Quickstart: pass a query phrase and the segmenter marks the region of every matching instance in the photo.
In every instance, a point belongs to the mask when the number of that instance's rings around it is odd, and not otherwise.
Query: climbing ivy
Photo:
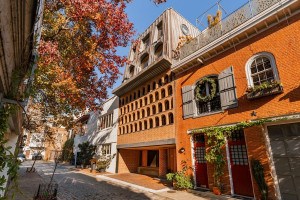
[[[6,146],[7,141],[5,138],[5,132],[6,134],[9,127],[8,126],[8,117],[16,111],[16,107],[11,105],[9,106],[0,108],[0,172],[4,171],[7,166],[8,168],[7,174],[10,179],[10,181],[16,181],[17,174],[19,167],[19,163],[15,155],[11,150],[11,146]],[[0,176],[0,190],[2,191],[6,190],[4,186],[7,181],[4,175],[3,174],[1,178]],[[5,197],[0,197],[0,199],[5,199]]]

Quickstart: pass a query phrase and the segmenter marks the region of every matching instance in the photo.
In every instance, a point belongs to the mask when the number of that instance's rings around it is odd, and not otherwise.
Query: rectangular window
[[[114,126],[113,125],[113,113],[109,113],[109,114],[102,115],[99,119],[99,130],[100,130]]]
[[[111,144],[105,144],[103,145],[102,146],[102,154],[105,155],[110,155],[111,153]]]

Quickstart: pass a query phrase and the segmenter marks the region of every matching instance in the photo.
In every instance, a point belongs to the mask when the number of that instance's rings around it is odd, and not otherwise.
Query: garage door
[[[273,152],[273,158],[281,195],[282,199],[287,200],[300,200],[300,123],[294,123],[292,124],[279,125],[273,126],[269,126],[268,129],[272,152]]]

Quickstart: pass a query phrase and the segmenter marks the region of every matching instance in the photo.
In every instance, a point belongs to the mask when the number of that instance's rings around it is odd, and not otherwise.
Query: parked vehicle
[[[27,159],[26,158],[24,154],[20,153],[19,155],[18,153],[17,160],[20,161],[22,163],[23,162]]]
[[[32,156],[32,160],[42,160],[43,158],[41,154],[39,153],[34,153]]]

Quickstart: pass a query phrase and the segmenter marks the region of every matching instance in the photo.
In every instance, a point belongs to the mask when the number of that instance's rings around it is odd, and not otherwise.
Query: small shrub
[[[187,166],[185,161],[182,161],[181,163],[183,167],[181,171],[178,171],[174,173],[170,173],[166,174],[166,177],[168,181],[172,181],[174,189],[191,189],[193,188],[193,184],[190,176],[188,175],[187,174],[187,170],[192,168],[188,167]]]

